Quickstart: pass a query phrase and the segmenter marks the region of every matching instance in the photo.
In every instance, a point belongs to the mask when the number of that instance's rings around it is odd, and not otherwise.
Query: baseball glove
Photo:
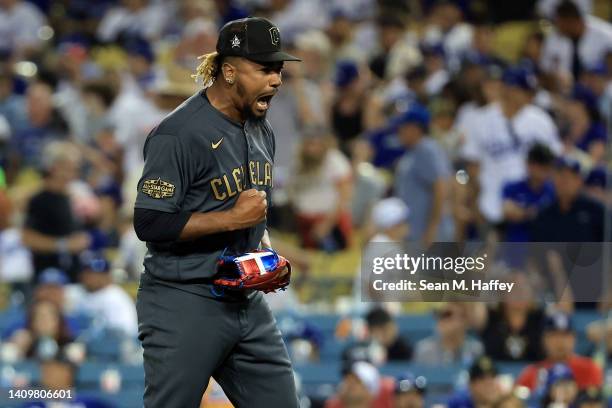
[[[272,249],[263,249],[236,256],[229,256],[225,255],[221,256],[218,262],[218,271],[217,278],[212,282],[218,287],[224,289],[251,289],[263,291],[265,293],[274,292],[279,289],[283,290],[290,284],[291,266],[288,260],[278,254]]]

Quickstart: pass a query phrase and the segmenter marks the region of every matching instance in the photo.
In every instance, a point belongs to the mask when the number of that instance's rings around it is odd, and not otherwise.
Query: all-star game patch
[[[160,178],[156,179],[145,180],[142,187],[141,191],[151,197],[156,199],[167,198],[173,197],[175,190],[175,185],[168,182],[162,180]]]

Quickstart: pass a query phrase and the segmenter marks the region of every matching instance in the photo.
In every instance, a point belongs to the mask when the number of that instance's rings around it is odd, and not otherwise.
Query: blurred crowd
[[[375,242],[415,242],[427,246],[435,242],[602,242],[611,241],[608,140],[612,119],[612,6],[605,0],[174,0],[0,0],[0,282],[8,286],[1,307],[23,313],[3,327],[0,360],[10,363],[31,358],[49,362],[50,378],[61,378],[62,362],[71,362],[64,379],[73,381],[72,368],[91,357],[87,346],[104,337],[119,342],[115,360],[137,364],[137,323],[133,299],[121,283],[138,281],[146,248],[133,231],[132,216],[144,140],[161,119],[203,86],[192,78],[199,56],[214,50],[218,29],[227,21],[252,15],[267,17],[280,27],[285,48],[304,62],[285,64],[282,85],[266,116],[277,134],[273,204],[268,221],[281,251],[304,272],[299,283],[308,285],[311,253],[337,254]],[[517,385],[537,391],[540,406],[604,407],[602,366],[609,357],[612,344],[603,348],[599,363],[573,354],[572,297],[555,305],[504,300],[497,306],[450,304],[434,311],[436,333],[415,343],[400,338],[392,316],[385,309],[357,307],[368,328],[343,355],[343,378],[337,395],[327,402],[328,407],[420,407],[427,393],[426,379],[415,371],[390,382],[376,368],[381,361],[398,360],[434,366],[458,363],[470,369],[466,387],[447,403],[453,407],[523,407],[522,395],[495,390],[496,361],[532,362],[517,379]],[[610,343],[612,333],[603,322],[594,322],[586,333],[593,345]],[[319,337],[313,328],[307,355],[314,359]],[[291,291],[275,306],[276,310],[297,303]],[[371,356],[370,342],[386,348],[383,359]]]

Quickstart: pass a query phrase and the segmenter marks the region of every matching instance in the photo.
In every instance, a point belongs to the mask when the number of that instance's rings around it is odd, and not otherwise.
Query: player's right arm
[[[170,242],[180,240],[191,240],[206,235],[251,227],[264,220],[267,208],[265,192],[250,190],[242,192],[233,208],[227,210],[202,213],[190,213],[182,210],[182,202],[192,182],[198,176],[198,164],[189,150],[189,146],[185,146],[181,138],[171,135],[154,133],[147,138],[144,149],[145,164],[142,176],[138,184],[138,192],[134,213],[134,227],[139,239],[149,242]]]
[[[241,193],[234,207],[226,211],[219,211],[203,213],[178,212],[174,213],[169,213],[161,211],[141,208],[135,208],[134,217],[134,229],[140,240],[148,242],[167,242],[181,240],[191,240],[205,235],[248,228],[264,221],[267,207],[266,192],[250,189]]]
[[[204,213],[193,213],[182,230],[179,237],[180,240],[191,240],[207,234],[230,231],[248,228],[258,224],[265,219],[267,207],[266,192],[254,189],[249,189],[240,194],[234,207],[227,211],[223,211]]]

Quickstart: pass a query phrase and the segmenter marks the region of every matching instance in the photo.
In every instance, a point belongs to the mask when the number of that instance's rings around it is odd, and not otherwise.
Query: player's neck
[[[227,90],[222,88],[224,85],[215,81],[212,85],[205,90],[206,96],[213,107],[225,115],[234,120],[243,124],[245,120],[242,116],[241,113],[235,106]]]

